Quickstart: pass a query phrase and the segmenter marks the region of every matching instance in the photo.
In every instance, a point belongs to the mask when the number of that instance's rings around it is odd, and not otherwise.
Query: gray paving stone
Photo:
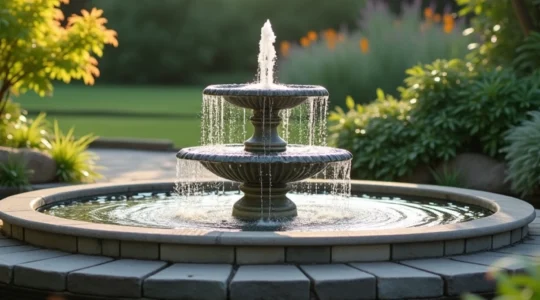
[[[444,242],[424,242],[412,243],[392,244],[392,260],[400,260],[420,258],[433,257],[439,257],[443,256],[444,250]]]
[[[356,268],[367,272],[376,276],[377,280],[377,291],[378,299],[393,299],[416,298],[430,298],[439,297],[444,294],[444,282],[440,276],[413,268],[396,263],[390,262],[375,262],[373,263],[354,263],[350,265]]]
[[[285,262],[285,247],[236,247],[236,263],[240,265],[249,264],[277,264]]]
[[[524,238],[529,235],[528,228],[528,226],[524,226],[523,228],[522,226],[522,238]]]
[[[315,292],[320,300],[335,300],[362,299],[374,299],[376,296],[376,280],[374,276],[343,264],[327,264],[325,265],[302,265],[300,267],[313,283]]]
[[[15,246],[24,245],[21,242],[13,239],[4,239],[0,240],[0,247],[4,247]]]
[[[450,258],[453,260],[465,262],[472,263],[504,269],[514,273],[523,271],[525,269],[525,265],[520,261],[516,261],[515,259],[523,258],[527,259],[527,257],[504,253],[490,252],[485,252],[481,253],[467,255],[457,256]],[[528,261],[532,261],[529,258]]]
[[[68,273],[81,269],[104,263],[111,260],[109,257],[90,256],[77,254],[77,255],[64,256],[16,265],[14,268],[14,282],[16,285],[34,288],[43,289],[54,291],[62,291],[66,289],[66,277]]]
[[[0,247],[0,255],[4,254],[20,252],[36,250],[40,249],[39,248],[31,246],[26,245],[22,245],[23,246]]]
[[[308,300],[310,296],[310,281],[298,268],[292,265],[251,265],[240,267],[229,284],[230,300],[248,300],[255,299],[259,300],[274,299]]]
[[[155,260],[159,259],[159,245],[156,243],[138,242],[124,241],[120,241],[120,255],[122,258],[141,259],[151,260]]]
[[[490,236],[482,236],[484,237],[479,237],[467,239],[466,242],[466,253],[470,253],[490,250],[492,246],[492,237]]]
[[[17,240],[24,241],[25,239],[25,229],[22,227],[15,225],[11,225],[11,237]]]
[[[462,262],[444,258],[439,259],[428,259],[404,261],[400,262],[403,264],[433,273],[440,275],[444,278],[446,290],[445,291],[445,295],[454,296],[460,295],[465,292],[489,292],[494,290],[496,285],[495,281],[486,278],[486,273],[489,269],[489,267],[481,265]]]
[[[308,247],[305,246],[301,247],[286,247],[286,261],[292,263],[330,263],[331,255],[331,247]]]
[[[520,228],[518,228],[511,231],[511,242],[512,244],[516,243],[520,241],[522,237],[522,229]]]
[[[499,249],[496,250],[496,252],[513,254],[529,256],[540,256],[540,245],[534,244],[518,244],[513,246]]]
[[[227,290],[228,280],[232,272],[232,265],[220,264],[175,264],[165,269],[160,271],[144,280],[143,289],[143,293],[145,297],[164,299],[181,299],[218,300],[227,298]]]
[[[357,262],[361,262],[386,261],[390,260],[390,244],[383,244],[381,245],[368,245],[346,246],[333,246],[331,251],[332,263]]]
[[[511,232],[502,232],[504,233],[497,234],[493,236],[492,243],[492,247],[493,249],[497,249],[508,245],[511,243]]]
[[[119,257],[120,255],[120,241],[112,240],[103,240],[102,243],[102,255],[107,256],[115,257]]]
[[[13,269],[15,265],[25,263],[47,259],[55,257],[66,256],[72,254],[55,250],[54,250],[43,249],[43,250],[30,251],[20,252],[5,254],[0,255],[0,282],[5,283],[11,283],[13,276]]]
[[[444,254],[445,256],[452,255],[456,255],[461,254],[465,252],[465,240],[463,239],[459,239],[457,240],[453,240],[445,241],[444,244]]]
[[[123,259],[69,273],[67,283],[69,292],[114,297],[142,297],[142,292],[143,279],[164,267],[167,263],[159,261],[147,261],[139,260]]]

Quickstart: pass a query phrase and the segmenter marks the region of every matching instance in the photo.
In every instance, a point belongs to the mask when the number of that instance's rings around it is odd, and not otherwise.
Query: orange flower
[[[305,48],[308,47],[309,47],[310,43],[310,41],[308,37],[302,37],[300,40],[300,42],[301,46]]]
[[[309,31],[307,34],[307,38],[311,41],[316,41],[318,36],[316,32],[314,31]]]
[[[282,41],[280,44],[280,51],[281,55],[285,57],[288,56],[290,49],[291,44],[287,41]]]
[[[361,38],[359,42],[359,46],[362,53],[368,53],[369,51],[369,41],[365,38]]]
[[[443,22],[444,24],[443,29],[445,33],[449,33],[452,32],[453,28],[454,28],[455,24],[454,18],[449,14],[445,14],[443,17]]]
[[[427,20],[431,20],[432,19],[434,14],[433,10],[429,7],[426,7],[424,10],[424,15]]]
[[[438,23],[439,22],[441,22],[441,15],[439,14],[435,14],[433,18],[434,21]]]
[[[325,39],[330,41],[331,40],[335,40],[337,36],[337,34],[335,30],[333,29],[328,29],[324,31],[324,37]]]
[[[445,23],[449,22],[453,22],[454,20],[453,16],[450,14],[444,14],[443,19],[443,20]]]

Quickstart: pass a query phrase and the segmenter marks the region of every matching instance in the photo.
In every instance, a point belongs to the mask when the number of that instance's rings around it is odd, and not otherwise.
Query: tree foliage
[[[68,83],[73,79],[81,80],[90,85],[94,83],[94,78],[99,76],[96,57],[101,57],[106,44],[117,46],[116,32],[105,27],[107,20],[101,16],[103,11],[95,8],[90,11],[82,10],[80,15],[73,15],[68,18],[66,27],[61,25],[64,15],[58,7],[69,0],[0,0],[0,114],[11,92],[17,94],[31,90],[43,96],[53,91],[52,80],[61,80]]]
[[[456,0],[462,7],[460,15],[473,15],[471,22],[471,30],[477,33],[482,39],[481,43],[469,45],[473,50],[469,58],[474,64],[492,67],[502,66],[513,67],[522,74],[529,73],[540,68],[540,0],[507,0],[503,1],[481,0]]]

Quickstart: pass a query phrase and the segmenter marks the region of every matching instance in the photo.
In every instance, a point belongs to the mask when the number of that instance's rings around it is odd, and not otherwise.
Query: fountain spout
[[[259,44],[259,54],[258,58],[259,74],[259,82],[262,86],[262,88],[268,88],[272,85],[274,80],[273,75],[273,71],[276,59],[276,52],[273,44],[275,43],[276,37],[273,31],[269,20],[267,20],[264,25],[261,29],[261,38]]]

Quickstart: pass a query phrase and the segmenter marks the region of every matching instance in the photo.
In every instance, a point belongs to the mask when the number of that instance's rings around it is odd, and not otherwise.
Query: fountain
[[[241,182],[240,189],[245,195],[234,204],[232,215],[238,218],[249,220],[267,218],[276,219],[289,218],[297,215],[296,205],[286,195],[291,190],[290,183],[300,181],[311,177],[325,169],[329,163],[347,161],[352,158],[352,154],[345,150],[321,146],[288,145],[278,134],[278,127],[282,121],[279,113],[285,109],[291,109],[315,97],[328,97],[328,91],[320,86],[292,85],[279,85],[274,83],[273,72],[276,56],[274,46],[275,36],[268,20],[262,28],[258,61],[259,65],[259,82],[255,84],[225,85],[212,85],[203,90],[203,94],[222,98],[229,103],[242,108],[254,110],[250,119],[254,129],[253,136],[240,145],[231,144],[218,146],[214,145],[185,148],[178,152],[177,158],[199,161],[207,170],[220,177],[237,182]]]
[[[157,260],[186,263],[251,264],[300,264],[406,260],[416,258],[443,257],[499,248],[518,242],[527,235],[527,226],[535,217],[534,208],[521,200],[501,195],[467,189],[399,183],[349,180],[351,154],[347,151],[325,146],[327,90],[319,86],[283,85],[274,82],[273,70],[275,62],[274,35],[268,21],[261,31],[258,81],[252,84],[212,85],[203,90],[201,146],[184,148],[178,152],[177,182],[158,181],[72,186],[20,194],[0,201],[0,219],[4,221],[3,231],[8,236],[37,246],[77,253],[110,255],[115,257]],[[252,136],[248,138],[251,129],[245,126],[251,113]]]

